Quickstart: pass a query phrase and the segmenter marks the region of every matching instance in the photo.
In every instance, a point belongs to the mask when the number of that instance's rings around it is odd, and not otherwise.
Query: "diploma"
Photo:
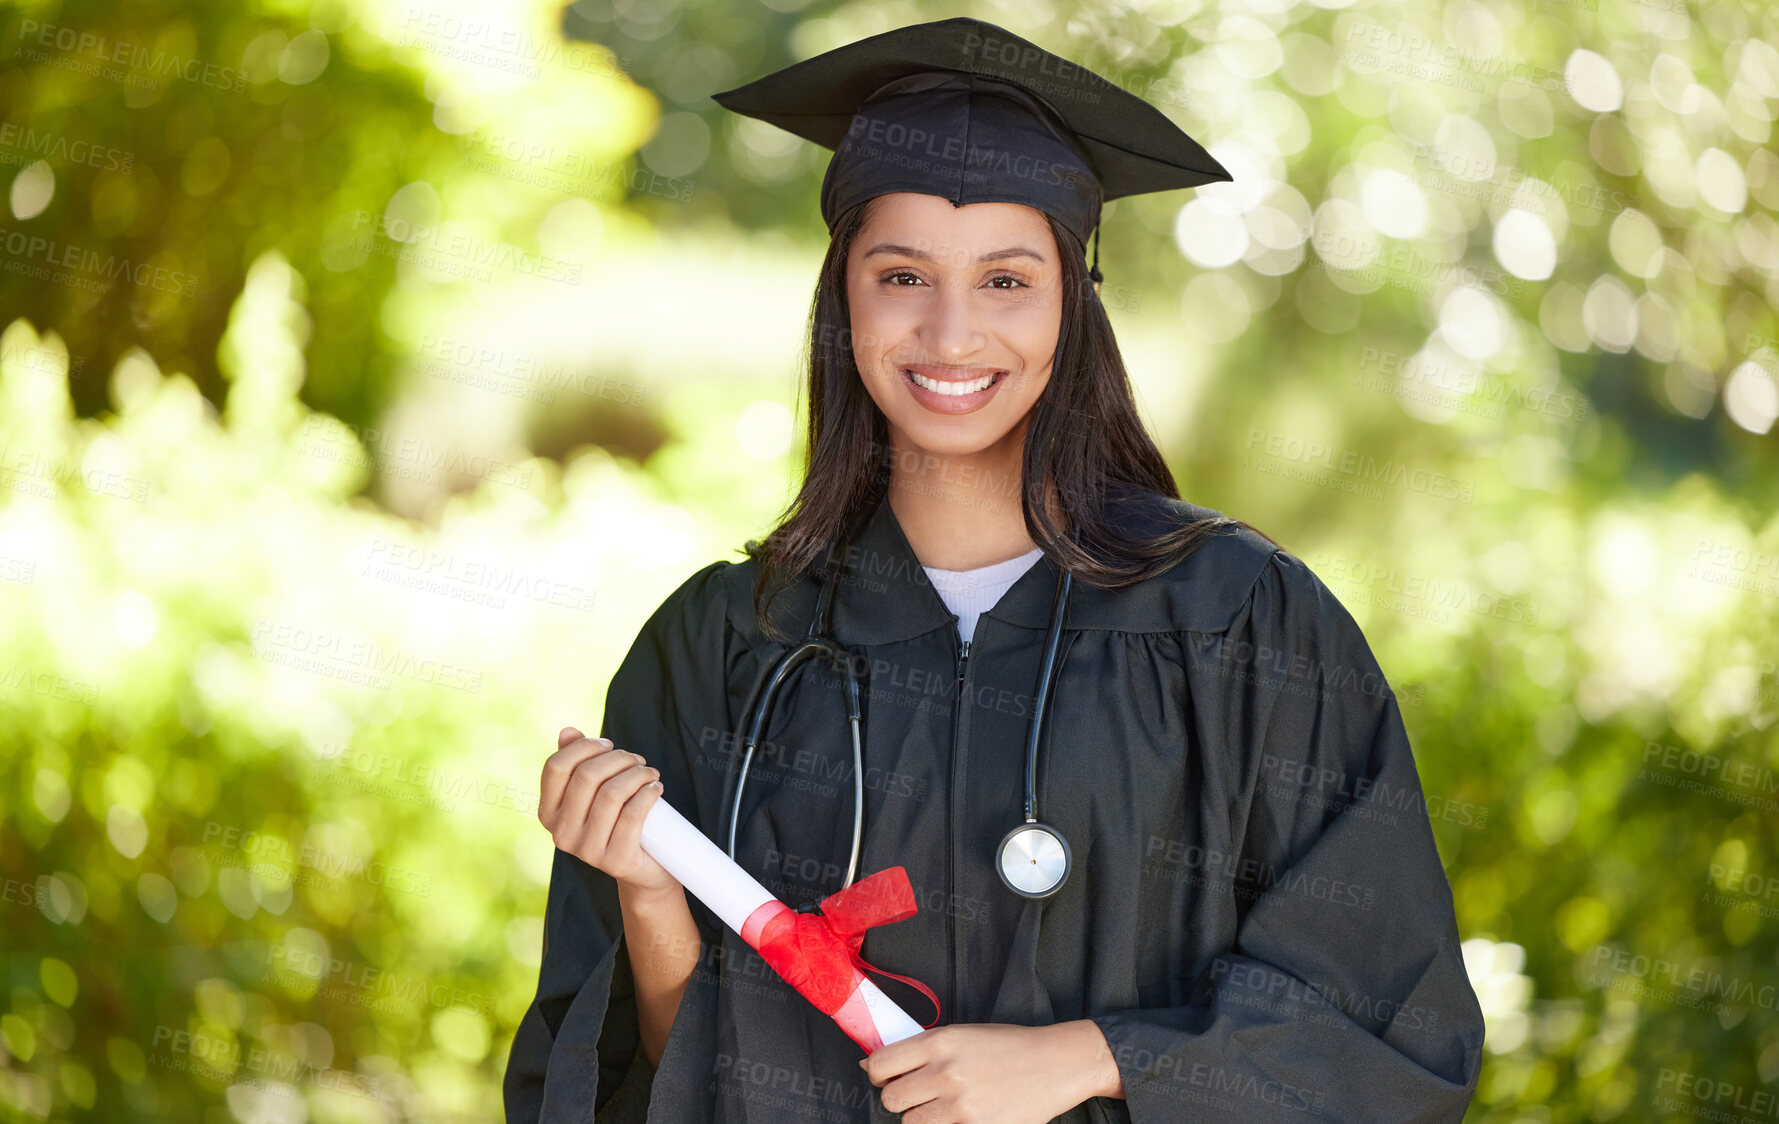
[[[914,907],[905,872],[899,867],[881,871],[825,901],[838,902],[851,891],[865,890],[860,900],[900,895],[901,907],[891,916],[873,901],[857,908],[826,908],[831,917],[796,913],[768,891],[664,800],[658,799],[642,823],[641,847],[698,899],[767,960],[780,975],[827,1014],[868,1053],[921,1032],[923,1028],[862,973],[857,964],[856,949],[865,927],[913,914]]]

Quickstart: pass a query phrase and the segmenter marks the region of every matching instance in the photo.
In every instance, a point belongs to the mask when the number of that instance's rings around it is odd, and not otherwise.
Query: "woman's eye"
[[[1012,274],[998,274],[988,280],[990,287],[1008,290],[1030,286],[1024,279]],[[907,271],[896,271],[883,275],[879,280],[894,287],[911,287],[901,283],[899,279],[906,278],[924,284],[917,275]],[[1012,283],[1008,285],[997,284],[1004,281]]]

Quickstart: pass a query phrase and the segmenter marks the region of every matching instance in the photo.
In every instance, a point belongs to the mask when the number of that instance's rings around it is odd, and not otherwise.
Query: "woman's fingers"
[[[598,746],[592,754],[579,756],[566,780],[555,816],[550,825],[557,834],[573,838],[586,823],[592,804],[605,780],[638,764],[637,754]],[[577,742],[564,752],[572,752],[587,742]]]
[[[602,857],[612,855],[611,838],[613,829],[627,802],[645,785],[658,779],[656,771],[643,765],[635,755],[617,751],[603,760],[596,758],[584,764],[576,773],[604,765],[597,792],[589,800],[585,820],[580,835],[587,850]],[[563,827],[572,831],[572,822],[564,815]],[[575,787],[571,781],[570,794],[575,795]]]
[[[588,759],[612,749],[609,740],[580,738],[563,745],[544,762],[540,783],[539,819],[548,828],[558,820],[560,806],[569,781],[579,766]]]
[[[643,822],[661,794],[662,787],[656,770],[648,769],[652,775],[623,806],[612,829],[607,846],[608,855],[623,856],[641,853],[641,837]]]
[[[941,1064],[949,1038],[940,1031],[944,1028],[930,1028],[917,1035],[879,1048],[860,1062],[870,1081],[880,1087],[883,1106],[892,1112],[907,1113],[934,1100],[946,1091],[945,1068]],[[914,1111],[904,1119],[916,1120],[931,1113],[930,1109],[925,1112]]]
[[[930,1066],[923,1066],[886,1082],[880,1091],[884,1109],[897,1113],[906,1113],[936,1099],[942,1091],[941,1082]]]
[[[545,820],[546,826],[579,825],[585,821],[588,802],[592,799],[601,780],[641,761],[640,755],[613,749],[609,739],[582,739],[557,752],[546,765],[546,785],[554,791],[540,796],[540,810],[545,799],[553,799],[552,818]]]
[[[940,1052],[934,1047],[942,1045],[947,1036],[940,1033],[942,1028],[927,1029],[906,1039],[879,1047],[860,1062],[870,1081],[881,1086],[893,1078],[923,1066]]]

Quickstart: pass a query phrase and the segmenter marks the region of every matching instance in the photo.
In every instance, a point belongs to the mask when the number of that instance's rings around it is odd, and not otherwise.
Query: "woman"
[[[892,32],[810,60],[718,100],[837,148],[822,193],[832,239],[816,293],[811,339],[809,461],[797,501],[767,539],[693,574],[648,620],[610,685],[601,739],[566,728],[543,772],[539,816],[557,843],[539,988],[514,1042],[505,1086],[509,1119],[694,1121],[877,1120],[956,1122],[1462,1119],[1478,1078],[1483,1029],[1399,709],[1357,625],[1305,564],[1247,525],[1183,501],[1140,418],[1082,247],[1106,197],[1230,178],[1196,144],[1137,99],[987,23],[951,19]],[[933,985],[938,1026],[867,1056],[639,848],[640,819],[664,798],[721,845],[785,902],[808,907],[859,873],[906,867],[920,912],[866,934],[864,959]],[[779,692],[745,782],[737,782],[738,736],[777,661],[807,633],[827,590],[826,628],[852,654],[844,664],[805,663]],[[1061,834],[1055,866],[1026,887],[1000,851],[1011,829],[1039,820]],[[846,671],[862,677],[862,771],[854,777]],[[918,1018],[933,1017],[920,991],[886,980],[883,990]],[[851,856],[855,778],[864,790],[861,848]]]

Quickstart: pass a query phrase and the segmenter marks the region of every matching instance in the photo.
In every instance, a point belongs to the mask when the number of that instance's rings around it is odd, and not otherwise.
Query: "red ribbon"
[[[934,1019],[923,1026],[932,1027],[939,1019],[939,1005],[935,992],[917,980],[877,968],[864,960],[860,952],[866,929],[915,916],[917,908],[905,868],[898,866],[879,871],[820,901],[820,913],[798,913],[776,899],[763,904],[746,919],[740,935],[795,989],[832,1018],[869,1053],[882,1044],[857,989],[865,978],[861,969],[899,980],[919,990],[935,1007]]]

